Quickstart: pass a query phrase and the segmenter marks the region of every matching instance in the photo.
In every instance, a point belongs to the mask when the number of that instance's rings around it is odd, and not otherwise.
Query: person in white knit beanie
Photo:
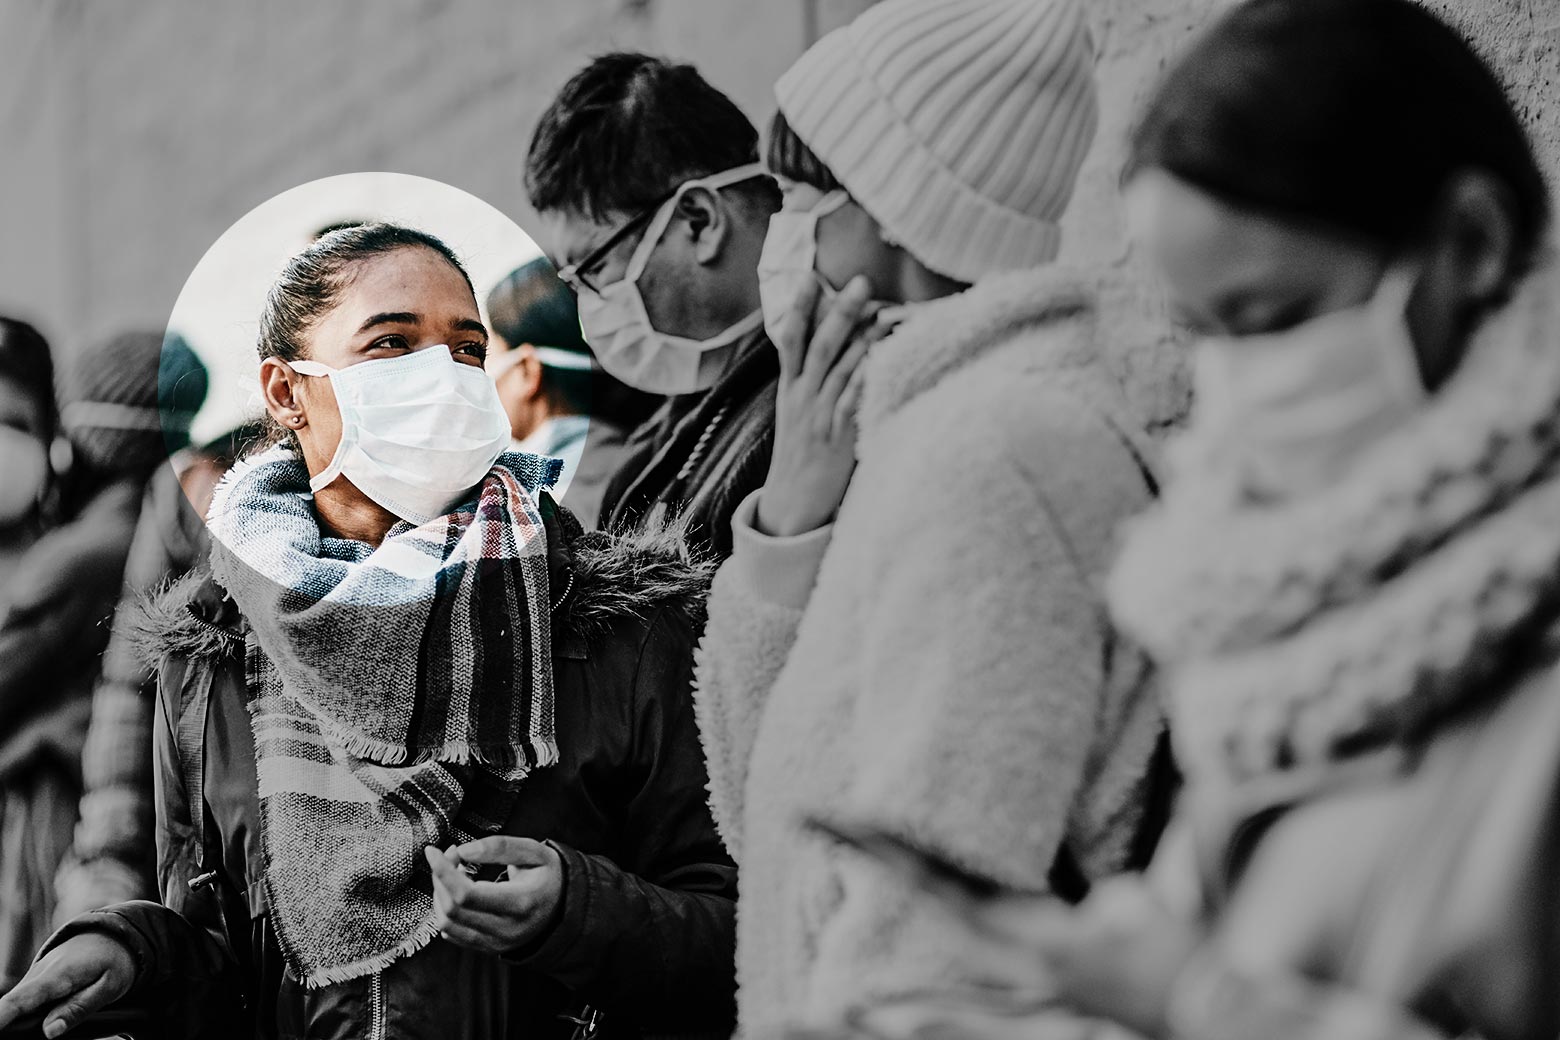
[[[1163,726],[1143,658],[1110,631],[1099,589],[1119,522],[1148,504],[1154,486],[1147,451],[1097,347],[1092,279],[1056,265],[1062,216],[1096,127],[1091,36],[1078,0],[887,0],[813,46],[779,82],[767,162],[786,199],[770,225],[759,274],[767,328],[782,357],[775,450],[766,482],[734,514],[734,553],[717,574],[697,665],[695,694],[717,822],[743,873],[738,952],[740,1032],[771,1037],[796,1024],[835,1026],[855,1007],[962,978],[967,950],[947,939],[935,908],[879,866],[808,831],[800,821],[814,811],[868,821],[998,884],[1077,899],[1093,877],[1134,865],[1158,830],[1143,809]]]

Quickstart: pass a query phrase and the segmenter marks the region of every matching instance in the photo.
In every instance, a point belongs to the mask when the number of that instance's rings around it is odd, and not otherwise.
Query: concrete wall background
[[[316,177],[361,170],[391,170],[435,178],[475,194],[527,225],[520,170],[533,122],[562,81],[590,55],[623,46],[692,60],[761,124],[771,112],[770,84],[811,38],[864,10],[870,0],[425,0],[276,0],[240,6],[177,1],[120,5],[78,0],[10,0],[0,8],[0,311],[35,320],[62,350],[126,325],[161,326],[190,268],[226,226],[267,197]],[[1099,266],[1119,363],[1161,387],[1138,400],[1147,417],[1164,421],[1184,406],[1185,389],[1158,322],[1161,301],[1125,244],[1115,185],[1127,126],[1172,55],[1229,0],[1088,0],[1099,47],[1103,114],[1101,133],[1067,220],[1064,259]],[[1505,76],[1553,170],[1560,167],[1560,4],[1555,0],[1424,0],[1474,38]]]

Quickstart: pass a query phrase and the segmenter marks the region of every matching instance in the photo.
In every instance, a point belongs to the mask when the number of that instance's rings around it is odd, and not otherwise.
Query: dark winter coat
[[[671,397],[629,439],[623,459],[605,492],[600,521],[602,529],[614,530],[639,524],[662,510],[685,518],[690,538],[723,560],[732,550],[731,517],[744,498],[765,483],[773,444],[779,364],[777,352],[761,329],[739,343],[730,369],[707,392]]]
[[[378,974],[306,993],[286,969],[267,915],[253,741],[247,711],[243,619],[212,581],[184,583],[163,599],[154,632],[161,647],[157,752],[159,879],[165,906],[146,902],[122,904],[76,920],[50,942],[86,929],[111,932],[133,949],[141,969],[129,1002],[160,1009],[179,1035],[335,1038],[563,1038],[575,1028],[566,1018],[588,1004],[604,1013],[604,1038],[675,1034],[729,1034],[734,1018],[734,865],[716,837],[706,804],[706,777],[689,696],[691,653],[709,575],[675,533],[658,529],[615,541],[594,532],[568,542],[558,515],[548,511],[553,589],[572,587],[553,617],[558,764],[533,774],[502,833],[548,840],[560,849],[564,866],[564,906],[557,924],[539,942],[502,959],[438,941]],[[211,689],[200,763],[180,756],[178,732],[201,723],[187,707],[204,683]],[[197,832],[188,795],[195,772],[203,776],[205,842]]]

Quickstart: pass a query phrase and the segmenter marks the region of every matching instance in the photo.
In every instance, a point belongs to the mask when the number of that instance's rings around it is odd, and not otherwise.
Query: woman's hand
[[[1027,990],[1038,995],[1027,1011],[1013,998],[998,1004],[969,995],[942,994],[885,1004],[863,1010],[856,1023],[864,1032],[894,1040],[950,1035],[986,1040],[1051,1034],[1037,1029],[1036,1016],[1045,1015],[1047,1029],[1059,1025],[1054,1008],[1057,1004],[1079,1014],[1111,1020],[1145,1036],[1164,1035],[1166,1009],[1173,985],[1202,938],[1198,928],[1167,913],[1138,877],[1120,877],[1100,883],[1087,901],[1075,909],[1047,897],[1011,896],[969,902],[951,910],[984,947],[975,971],[990,981],[992,994],[1019,997]]]
[[[538,940],[548,932],[562,911],[563,864],[557,852],[545,843],[523,838],[496,835],[441,852],[432,846],[425,849],[434,880],[434,903],[441,935],[450,941],[485,952],[503,954]],[[507,879],[499,882],[474,881],[462,867],[466,864],[501,864],[507,866]]]
[[[874,321],[876,308],[868,303],[870,288],[865,276],[858,276],[849,282],[812,329],[819,288],[811,284],[797,299],[775,333],[781,371],[777,395],[775,440],[769,471],[758,502],[756,522],[762,532],[779,536],[796,535],[819,528],[834,518],[854,470],[856,437],[855,414],[860,392],[860,366],[870,345],[888,334],[888,327]]]
[[[136,972],[135,956],[122,943],[102,933],[86,932],[69,938],[34,964],[19,984],[0,999],[0,1028],[4,1028],[27,1016],[45,1012],[42,1025],[44,1037],[57,1037],[77,1025],[90,1014],[102,1010],[124,996],[134,983]]]

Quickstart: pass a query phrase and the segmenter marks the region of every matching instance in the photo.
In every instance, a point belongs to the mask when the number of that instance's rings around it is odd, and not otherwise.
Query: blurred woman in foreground
[[[1552,317],[1506,305],[1537,260],[1550,212],[1545,186],[1511,103],[1463,39],[1407,0],[1251,0],[1224,18],[1167,78],[1136,134],[1127,189],[1137,231],[1186,321],[1198,329],[1196,418],[1170,457],[1172,483],[1160,506],[1135,526],[1111,582],[1114,613],[1167,668],[1176,746],[1188,779],[1175,834],[1159,852],[1149,884],[1120,880],[1073,911],[1020,897],[964,902],[966,922],[991,937],[992,971],[1015,986],[1042,980],[1064,1003],[1150,1036],[1194,1038],[1554,1038],[1560,1026],[1560,700],[1560,345]],[[1027,1020],[917,1005],[869,1011],[863,1022],[882,1035],[937,1028],[966,1035],[1022,1034]]]

